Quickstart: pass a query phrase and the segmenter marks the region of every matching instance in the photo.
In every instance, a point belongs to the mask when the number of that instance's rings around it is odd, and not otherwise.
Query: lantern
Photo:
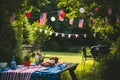
[[[79,11],[80,13],[84,13],[85,12],[84,8],[80,8]]]
[[[26,12],[26,17],[29,18],[31,17],[31,12]]]
[[[51,18],[51,21],[55,21],[55,17],[53,15]]]
[[[100,11],[99,10],[99,8],[97,7],[93,10],[96,12]]]
[[[66,13],[64,11],[59,15],[63,18],[67,17],[66,16]]]

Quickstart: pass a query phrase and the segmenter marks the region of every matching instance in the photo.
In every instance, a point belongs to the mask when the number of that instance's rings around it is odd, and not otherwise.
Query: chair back
[[[86,57],[87,56],[86,51],[86,47],[82,47],[83,56]]]

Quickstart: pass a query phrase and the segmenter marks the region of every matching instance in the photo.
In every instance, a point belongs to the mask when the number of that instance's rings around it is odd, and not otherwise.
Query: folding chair
[[[82,58],[83,68],[85,65],[86,60],[94,59],[93,58],[93,57],[91,53],[87,53],[86,47],[82,47]]]

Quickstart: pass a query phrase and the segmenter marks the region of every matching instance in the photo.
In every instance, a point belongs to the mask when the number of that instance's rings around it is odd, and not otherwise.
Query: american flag
[[[111,15],[112,13],[112,9],[110,7],[108,10],[108,15]]]
[[[46,21],[47,13],[40,13],[40,25],[45,25]]]
[[[14,20],[16,16],[16,15],[17,14],[13,13],[9,20],[10,23],[14,22]]]
[[[82,28],[84,23],[84,19],[79,19],[79,28]]]
[[[105,23],[108,24],[108,19],[109,18],[105,17]]]
[[[120,21],[120,20],[117,13],[116,16],[116,22],[119,23]]]
[[[72,18],[69,19],[69,24],[72,25],[73,25],[74,19]]]

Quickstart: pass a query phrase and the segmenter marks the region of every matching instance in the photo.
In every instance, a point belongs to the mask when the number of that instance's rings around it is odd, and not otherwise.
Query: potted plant
[[[29,67],[30,65],[30,56],[28,55],[27,54],[24,58],[24,66],[25,66]]]

